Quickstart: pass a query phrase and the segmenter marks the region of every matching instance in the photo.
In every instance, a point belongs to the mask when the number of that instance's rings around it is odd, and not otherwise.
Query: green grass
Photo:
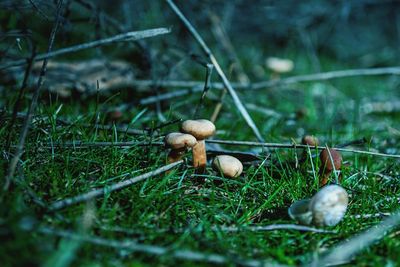
[[[200,184],[194,178],[193,168],[187,165],[159,177],[155,177],[120,191],[111,193],[93,203],[71,206],[55,214],[46,212],[35,204],[24,192],[26,186],[31,188],[43,202],[49,203],[115,183],[122,179],[119,175],[126,173],[137,175],[159,167],[165,164],[165,152],[163,147],[132,147],[125,149],[112,147],[82,148],[43,148],[50,143],[78,140],[83,141],[119,141],[150,140],[145,136],[133,136],[111,130],[103,131],[80,126],[85,123],[93,123],[96,110],[101,104],[95,99],[88,99],[88,105],[63,103],[61,110],[59,101],[40,105],[39,115],[42,120],[36,120],[32,127],[18,176],[24,183],[16,185],[11,193],[6,195],[2,207],[3,229],[10,241],[0,249],[8,264],[12,265],[26,261],[40,262],[81,265],[90,265],[98,263],[109,265],[129,265],[133,262],[170,265],[176,260],[165,255],[158,257],[106,248],[75,241],[41,235],[33,230],[45,225],[118,240],[129,238],[141,243],[205,252],[239,256],[243,258],[270,259],[286,264],[299,264],[311,259],[314,252],[325,250],[378,222],[380,218],[352,219],[349,215],[395,211],[399,205],[395,200],[383,201],[385,196],[397,196],[399,192],[396,160],[345,153],[344,158],[347,163],[343,170],[345,187],[353,191],[346,218],[335,228],[336,234],[305,233],[292,230],[283,230],[266,232],[242,231],[231,233],[215,230],[213,226],[246,225],[267,225],[277,223],[291,223],[284,211],[294,200],[309,197],[319,189],[314,179],[309,161],[299,170],[287,163],[294,159],[294,150],[275,150],[263,166],[246,166],[243,175],[235,180],[223,179],[221,183],[213,183],[220,175],[207,168],[207,181]],[[386,133],[376,136],[374,129],[363,129],[363,123],[334,115],[345,111],[333,106],[332,99],[323,106],[314,100],[314,116],[300,120],[292,119],[286,114],[276,123],[273,130],[263,129],[263,133],[268,141],[290,142],[290,138],[296,139],[300,137],[293,129],[303,128],[305,132],[312,133],[328,143],[335,144],[364,136],[374,135],[373,147],[388,139]],[[357,265],[381,265],[396,260],[400,245],[398,239],[388,237],[356,258]],[[225,139],[248,140],[253,138],[235,110],[224,110],[216,124],[218,129],[224,131],[218,138]],[[131,126],[139,128],[143,125],[159,125],[153,111],[148,110]],[[95,216],[90,226],[82,230],[82,220],[87,209],[93,209]],[[293,108],[284,103],[273,109],[283,114],[294,112]],[[70,126],[58,125],[56,117],[69,118],[77,123]],[[18,227],[23,221],[34,222],[27,233]],[[385,122],[395,129],[398,125],[395,119],[385,115]],[[253,117],[260,126],[267,119],[254,112]],[[128,118],[136,117],[143,109],[139,108],[130,111]],[[17,250],[27,258],[5,256]],[[179,125],[171,125],[162,132],[176,131]],[[383,180],[374,173],[390,175],[390,180]],[[313,90],[313,84],[304,84],[306,90]],[[368,116],[369,123],[380,119]],[[318,159],[314,159],[314,166],[318,169]],[[180,264],[191,265],[191,261],[185,261]],[[237,148],[248,152],[247,147]],[[271,210],[281,210],[276,215]],[[380,144],[380,151],[386,147]],[[228,107],[230,99],[224,107]],[[28,253],[33,249],[36,253]]]
[[[135,101],[152,93],[134,93],[121,90],[106,95],[89,97],[82,99],[60,99],[53,95],[42,94],[37,111],[37,117],[31,127],[20,166],[15,176],[18,180],[8,192],[1,192],[0,219],[0,256],[3,266],[43,265],[52,266],[166,266],[174,265],[195,266],[208,264],[172,258],[170,253],[161,256],[102,246],[41,233],[38,229],[46,227],[72,231],[83,236],[90,235],[118,241],[127,239],[143,244],[167,247],[174,251],[182,249],[225,255],[229,260],[228,265],[235,265],[235,259],[268,259],[282,264],[297,265],[311,261],[316,254],[325,251],[380,222],[382,218],[355,219],[350,215],[395,212],[400,206],[395,197],[400,196],[398,159],[344,153],[343,185],[351,194],[349,209],[343,221],[332,229],[335,233],[300,232],[295,230],[253,231],[246,230],[245,226],[295,223],[288,218],[286,210],[295,200],[311,197],[319,188],[311,170],[310,158],[301,168],[295,169],[292,163],[296,152],[288,149],[273,150],[264,164],[245,165],[244,172],[238,179],[226,179],[207,167],[204,182],[200,182],[190,164],[191,154],[187,154],[187,163],[166,174],[151,178],[93,201],[68,207],[54,213],[45,209],[48,204],[123,180],[122,174],[129,173],[135,176],[165,165],[166,151],[162,146],[120,148],[112,147],[78,148],[49,147],[49,144],[73,141],[91,142],[100,141],[150,141],[150,137],[96,129],[95,122],[108,123],[106,111],[123,103],[134,103],[117,124],[129,124],[136,129],[151,128],[162,124],[154,106],[138,106]],[[266,141],[288,143],[301,138],[304,133],[312,134],[331,146],[364,137],[371,140],[363,149],[376,149],[381,152],[399,154],[399,112],[360,114],[360,107],[363,102],[388,101],[399,98],[398,77],[379,76],[346,78],[322,82],[311,82],[260,90],[255,92],[237,91],[243,103],[256,105],[259,109],[248,110]],[[314,72],[307,55],[292,44],[280,49],[273,47],[263,48],[256,45],[250,48],[239,46],[237,51],[245,69],[252,80],[270,78],[267,70],[262,78],[255,75],[254,66],[264,66],[265,57],[273,53],[295,59],[295,71],[287,76]],[[397,265],[400,246],[399,231],[393,231],[376,244],[363,251],[348,265],[369,266]],[[240,140],[256,140],[227,95],[217,123],[217,139]],[[162,113],[167,120],[190,119],[201,94],[192,94],[163,103]],[[180,66],[174,66],[181,58],[172,58],[163,66],[176,67],[170,76],[175,79],[203,79],[205,69],[188,60]],[[322,70],[337,70],[355,67],[353,63],[340,62],[330,55],[320,54]],[[201,111],[201,117],[210,118],[220,92],[212,89]],[[151,45],[168,54],[170,50],[161,45],[178,45],[179,35],[148,41]],[[10,85],[0,102],[8,111],[12,109],[16,96]],[[264,157],[267,153],[258,148],[222,146],[220,148],[258,153]],[[5,115],[1,121],[0,140],[5,140],[8,133],[5,126],[9,121],[9,115]],[[17,143],[22,120],[18,120],[12,131],[13,144]],[[226,70],[228,61],[213,41],[212,46]],[[244,228],[236,233],[218,230],[218,226],[236,226]],[[175,124],[161,129],[161,134],[179,130],[179,125]],[[262,107],[277,112],[279,116],[267,116],[262,111]],[[1,165],[7,166],[6,154],[2,152]],[[295,116],[301,108],[307,110],[303,117]],[[318,174],[319,161],[317,157],[312,160]],[[61,124],[58,118],[74,122],[69,125]],[[95,51],[81,54],[87,58],[92,58]],[[5,177],[5,168],[0,168],[0,177]],[[24,112],[30,99],[26,97],[23,107]],[[63,39],[63,46],[75,42]],[[83,26],[73,33],[86,32]],[[193,39],[186,39],[186,43],[194,44]],[[147,20],[146,27],[155,26]],[[215,72],[212,81],[218,81]],[[40,206],[37,201],[45,203],[45,207]],[[10,21],[15,28],[16,22]]]

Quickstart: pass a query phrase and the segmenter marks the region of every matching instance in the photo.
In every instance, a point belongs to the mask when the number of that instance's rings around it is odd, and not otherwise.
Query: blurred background
[[[293,69],[289,72],[281,74],[279,78],[337,70],[393,66],[398,64],[400,35],[400,1],[370,0],[336,1],[313,0],[305,1],[268,1],[264,0],[246,1],[235,0],[231,1],[177,1],[176,3],[205,40],[230,80],[245,85],[253,82],[270,80],[276,78],[265,62],[271,57],[288,59],[293,62]],[[172,33],[163,36],[132,43],[120,43],[77,52],[57,57],[54,61],[79,62],[90,60],[121,60],[129,64],[129,72],[135,81],[160,81],[171,80],[204,82],[206,69],[199,62],[208,60],[196,42],[164,1],[126,1],[122,0],[106,1],[71,0],[65,2],[62,23],[55,42],[56,49],[112,36],[119,33],[159,27],[171,27]],[[333,124],[338,125],[338,131],[347,122],[355,122],[353,134],[364,127],[356,123],[362,120],[357,114],[365,103],[394,100],[399,97],[399,79],[395,76],[381,76],[377,78],[363,77],[346,78],[325,82],[303,83],[258,90],[256,98],[245,90],[240,90],[239,95],[257,121],[267,121],[259,126],[263,134],[272,139],[287,138],[312,130],[327,134]],[[0,1],[0,43],[1,64],[30,56],[33,50],[43,54],[46,48],[56,8],[56,1],[28,0]],[[202,93],[198,90],[192,94],[185,93],[160,101],[147,102],[148,97],[181,90],[183,86],[143,86],[133,82],[118,86],[111,94],[119,93],[108,103],[119,110],[118,103],[128,103],[127,110],[137,110],[145,106],[149,117],[141,122],[148,127],[155,119],[161,122],[191,116],[187,108],[196,104]],[[227,132],[227,137],[238,137],[235,133],[243,124],[241,117],[235,110],[230,99],[212,88],[204,103],[205,107],[201,112],[201,117],[211,117],[218,102],[227,103],[222,110],[222,117],[236,122],[238,129],[221,121],[221,125],[232,127]],[[64,90],[51,88],[52,83],[48,82],[43,86],[60,97],[73,95],[75,100],[84,98],[81,91],[95,93],[95,78],[90,89],[81,90],[75,83]],[[21,81],[23,69],[1,70],[1,83],[15,86]],[[3,97],[2,106],[9,109],[13,99],[8,96],[6,90],[2,90]],[[293,124],[293,117],[304,120],[309,128],[297,130],[299,126]],[[78,108],[76,113],[87,112],[91,105]],[[211,82],[220,82],[215,70],[211,78]],[[106,100],[110,95],[109,90],[104,90]],[[247,129],[243,131],[245,137],[251,136]],[[337,99],[345,108],[337,105],[333,99]],[[280,114],[280,118],[274,118],[271,114]],[[67,97],[63,101],[72,100]],[[324,118],[322,124],[320,114]],[[279,134],[274,134],[275,128]]]

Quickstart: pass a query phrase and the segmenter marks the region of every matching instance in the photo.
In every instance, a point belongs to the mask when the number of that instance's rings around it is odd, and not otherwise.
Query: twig
[[[43,62],[40,74],[28,111],[23,125],[21,131],[19,140],[18,145],[9,166],[3,189],[4,190],[8,190],[10,184],[15,172],[16,167],[19,161],[22,154],[25,142],[34,113],[36,108],[39,95],[43,83],[43,79],[46,73],[46,69],[48,61],[46,57]],[[59,0],[57,7],[56,19],[51,33],[47,50],[48,54],[52,49],[55,38],[56,33],[58,29],[61,15],[61,12],[63,4],[63,0]]]
[[[246,141],[239,141],[219,140],[206,140],[206,143],[211,143],[227,145],[237,145],[258,147],[279,148],[285,148],[302,149],[307,148],[307,145],[293,144],[271,143],[266,143]],[[357,150],[334,147],[337,151],[339,151],[353,153],[369,155],[375,156],[379,156],[393,158],[400,158],[400,155],[393,154],[389,154],[374,152]],[[321,150],[325,148],[324,146],[318,146],[316,147],[310,147],[310,149],[317,149]]]
[[[166,34],[171,32],[171,30],[166,28],[157,28],[148,30],[140,31],[134,31],[116,35],[115,36],[90,42],[85,43],[69,47],[57,50],[53,52],[48,52],[43,54],[39,54],[35,59],[35,61],[40,61],[46,59],[52,58],[64,54],[76,52],[82,50],[110,44],[117,42],[135,41],[146,38],[153,37],[159,35]],[[16,66],[26,65],[26,60],[19,60],[13,62],[0,65],[0,70]]]
[[[27,63],[28,64],[25,71],[23,81],[22,83],[15,103],[13,109],[11,120],[8,124],[7,129],[6,145],[5,147],[8,152],[9,150],[13,133],[13,128],[17,118],[18,112],[20,108],[21,102],[25,93],[28,83],[32,68],[34,59],[36,55],[36,48],[33,44],[32,50],[32,54]]]
[[[226,31],[224,26],[219,16],[215,13],[209,10],[208,10],[207,14],[212,24],[212,32],[215,38],[219,40],[222,47],[228,55],[228,57],[233,64],[232,70],[236,73],[237,78],[240,82],[244,84],[249,84],[250,80],[248,76],[245,72],[243,67],[237,54],[229,36]]]
[[[215,106],[214,110],[210,118],[210,122],[211,120],[214,124],[217,119],[221,110],[222,110],[223,104],[223,102],[225,98],[227,91],[225,90],[223,90],[220,95],[217,104]],[[248,108],[247,106],[246,104],[246,108]]]
[[[364,76],[387,75],[400,75],[400,67],[394,67],[363,69],[355,69],[343,70],[320,73],[295,76],[278,80],[273,80],[258,82],[250,84],[231,83],[231,85],[237,89],[256,90],[273,87],[275,86],[293,84],[301,82],[308,82],[313,81],[328,80],[346,77]],[[191,89],[180,90],[170,93],[161,94],[158,96],[160,100],[165,100],[180,96],[183,96],[194,92],[198,92],[202,91],[201,85],[204,84],[200,81],[186,81],[166,80],[158,84],[159,86],[164,87],[186,88],[190,87]],[[132,83],[132,86],[146,87],[154,85],[154,82],[150,80],[137,80]],[[225,87],[223,83],[217,83],[215,82],[210,84],[214,89],[223,90]],[[147,101],[154,101],[154,97],[149,97],[141,100],[141,104],[146,104],[153,103]]]
[[[388,232],[400,224],[400,212],[398,211],[377,225],[368,229],[362,233],[355,237],[347,241],[341,243],[329,251],[327,255],[322,257],[323,258],[318,258],[311,263],[310,266],[322,266],[335,264],[339,264],[350,261],[354,256],[374,243],[385,236]]]
[[[251,231],[264,231],[285,230],[294,230],[310,232],[323,233],[336,233],[338,232],[328,230],[320,229],[317,228],[300,225],[292,224],[270,224],[272,225],[260,226],[246,226],[242,227],[230,226],[229,227],[223,226],[221,227],[215,226],[211,228],[216,231],[219,230],[225,232]]]
[[[281,85],[285,85],[297,83],[302,82],[314,81],[329,80],[339,78],[357,76],[363,76],[386,75],[400,75],[400,67],[397,66],[393,67],[380,68],[362,69],[354,69],[334,71],[329,72],[304,75],[295,76],[284,79],[279,80],[275,80],[260,82],[252,84],[251,89],[255,90],[274,86]]]
[[[38,13],[39,15],[40,13],[40,16],[44,18],[48,21],[50,21],[49,17],[39,8],[33,0],[29,0],[30,3]]]
[[[315,149],[321,150],[327,147],[322,146],[314,146],[310,147],[306,145],[298,144],[271,143],[265,143],[248,141],[244,141],[222,140],[215,139],[211,140],[205,140],[206,143],[227,145],[240,146],[247,146],[258,147],[273,148],[282,149],[286,148],[291,149],[310,149],[317,150]],[[131,142],[91,142],[86,143],[82,142],[66,143],[58,143],[52,144],[55,146],[65,146],[63,145],[72,146],[119,146],[127,146],[141,144],[136,141]],[[393,154],[389,154],[374,152],[360,150],[356,150],[343,148],[338,146],[333,148],[338,151],[352,153],[362,154],[374,156],[378,156],[392,158],[400,158],[400,155]],[[161,145],[161,142],[153,142],[152,145]]]
[[[148,130],[132,129],[129,125],[123,126],[95,124],[79,124],[76,126],[81,127],[90,128],[95,127],[100,130],[115,130],[115,131],[129,134],[138,135],[144,135],[148,134]],[[74,123],[72,122],[67,122],[67,123],[72,125]]]
[[[354,219],[362,219],[377,218],[386,217],[391,215],[391,213],[383,212],[382,213],[366,214],[360,214],[350,215],[347,217]]]
[[[183,163],[183,160],[182,160],[164,166],[150,172],[131,178],[103,188],[93,190],[83,194],[73,197],[58,201],[54,202],[55,203],[50,204],[50,210],[57,210],[79,203],[83,202],[102,196],[107,193],[114,192],[112,191],[120,190],[126,187],[141,181],[160,174],[169,170]]]
[[[82,235],[69,231],[55,229],[48,227],[42,227],[37,230],[43,234],[55,236],[86,242],[91,244],[119,249],[124,249],[133,252],[139,252],[159,256],[166,256],[183,260],[221,264],[235,263],[242,266],[282,266],[270,261],[241,259],[236,257],[231,256],[231,257],[223,255],[211,253],[205,253],[183,249],[179,250],[174,250],[170,248],[166,247],[151,245],[139,244],[132,240],[127,240],[119,241],[111,239],[107,239],[95,236]]]
[[[85,142],[77,141],[75,142],[56,143],[48,144],[52,146],[50,148],[61,147],[84,148],[97,147],[122,147],[143,146],[161,146],[165,144],[162,142],[152,142],[150,143],[146,141],[144,142],[133,141],[123,142]]]
[[[225,75],[218,62],[207,45],[199,34],[187,19],[182,13],[172,0],[166,0],[169,5],[186,27],[192,35],[200,45],[205,53],[209,58],[209,59],[214,66],[223,83],[230,94],[232,98],[235,105],[259,141],[263,141],[261,134],[239,98],[231,84]]]
[[[141,99],[139,103],[142,105],[147,105],[152,104],[159,101],[162,101],[178,97],[190,94],[190,93],[201,92],[203,89],[200,87],[194,87],[196,88],[181,90],[167,93],[161,94],[156,95],[158,96],[152,96],[145,98]]]
[[[212,64],[206,64],[206,76],[203,91],[198,104],[196,107],[193,118],[197,118],[198,112],[202,107],[203,103],[208,91],[210,90],[210,86],[211,82],[212,71],[214,67]]]

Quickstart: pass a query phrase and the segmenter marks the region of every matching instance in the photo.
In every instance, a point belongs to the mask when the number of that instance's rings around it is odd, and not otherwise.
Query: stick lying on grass
[[[142,39],[156,36],[166,34],[171,32],[171,30],[166,28],[157,28],[153,29],[139,31],[134,31],[116,35],[111,37],[98,40],[60,49],[55,51],[42,54],[39,54],[36,58],[35,56],[35,61],[40,61],[46,59],[52,58],[57,56],[82,50],[106,45],[117,42],[130,41],[136,41]],[[27,60],[18,60],[13,62],[0,65],[0,70],[5,69],[12,67],[19,66],[27,64]]]
[[[294,149],[303,149],[305,148],[322,150],[327,147],[322,146],[314,147],[298,144],[270,143],[265,143],[246,141],[220,140],[214,139],[216,140],[205,140],[206,143],[227,145],[246,146],[261,147],[283,149],[283,148]],[[136,145],[141,146],[146,145],[161,146],[165,144],[162,142],[154,142],[150,143],[134,141],[129,142],[82,142],[78,141],[76,142],[56,143],[47,145],[54,147],[104,147],[108,146],[123,147],[127,147]],[[375,152],[359,150],[347,149],[342,147],[334,147],[337,151],[375,156],[378,156],[392,158],[400,158],[400,155]]]
[[[170,248],[152,245],[140,244],[131,240],[126,240],[120,241],[93,236],[83,235],[68,231],[55,229],[47,227],[41,227],[38,231],[43,234],[48,235],[61,237],[73,240],[81,241],[96,245],[120,249],[124,249],[132,253],[137,252],[159,256],[165,256],[178,259],[192,261],[213,263],[216,264],[224,264],[235,263],[241,266],[282,266],[284,265],[279,265],[271,261],[261,260],[241,259],[236,256],[231,256],[231,257],[223,255],[210,253],[205,253],[183,249],[179,250],[174,250]]]
[[[56,210],[60,209],[79,203],[83,202],[102,196],[107,193],[122,189],[138,182],[160,174],[169,170],[183,163],[183,159],[179,161],[166,165],[155,170],[126,180],[120,182],[104,188],[96,189],[80,195],[62,200],[52,203],[49,208],[51,210]]]
[[[302,82],[322,81],[348,77],[367,76],[390,75],[400,75],[400,66],[394,66],[392,67],[361,69],[350,69],[318,73],[294,76],[277,80],[272,80],[250,83],[252,84],[231,83],[232,86],[237,89],[254,90],[258,90],[275,86],[294,84]],[[140,104],[144,105],[153,103],[158,100],[165,100],[185,95],[196,92],[201,92],[203,83],[204,82],[198,81],[165,80],[163,81],[157,81],[157,85],[161,87],[186,88],[191,88],[162,94],[155,96],[151,96],[140,100]],[[132,86],[145,87],[154,86],[156,82],[152,80],[136,80],[131,83]],[[209,85],[215,89],[222,90],[225,88],[224,84],[219,82],[214,82]]]

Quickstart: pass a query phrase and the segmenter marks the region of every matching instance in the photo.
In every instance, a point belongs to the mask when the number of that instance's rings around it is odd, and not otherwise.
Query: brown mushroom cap
[[[320,154],[321,166],[321,168],[323,168],[327,171],[331,171],[335,169],[338,170],[341,168],[341,163],[342,159],[341,155],[337,150],[333,149],[329,149],[329,153],[327,149],[323,149]],[[333,169],[332,160],[334,164],[334,168]],[[331,155],[332,159],[331,161],[330,155]]]
[[[241,174],[243,170],[243,166],[241,162],[236,158],[232,156],[226,155],[220,155],[216,156],[213,162],[213,166],[216,170],[221,172],[226,177],[232,178],[237,177]]]
[[[311,135],[305,135],[302,139],[302,141],[301,141],[303,145],[316,146],[320,145],[318,140],[315,136]]]
[[[192,147],[196,145],[197,141],[195,137],[189,134],[179,133],[170,133],[164,139],[166,146],[172,149],[178,149],[186,147]]]
[[[216,129],[215,125],[210,121],[205,119],[199,119],[197,120],[187,120],[182,123],[181,130],[182,132],[193,135],[197,140],[203,140],[215,134]]]

